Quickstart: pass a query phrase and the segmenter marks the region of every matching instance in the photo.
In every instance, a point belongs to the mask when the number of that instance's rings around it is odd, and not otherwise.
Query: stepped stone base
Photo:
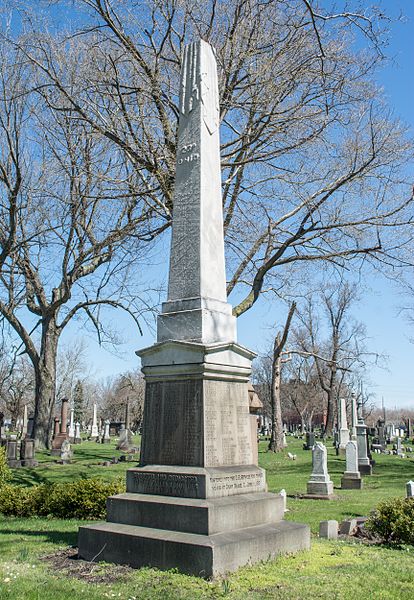
[[[181,572],[204,577],[211,577],[227,573],[247,564],[270,558],[282,553],[297,551],[310,548],[310,532],[308,526],[291,522],[281,521],[271,525],[267,524],[209,535],[205,535],[115,523],[105,523],[79,528],[79,557],[89,561],[97,560],[129,565],[136,568],[146,566],[156,567],[162,569],[178,568]]]
[[[282,496],[269,493],[260,493],[228,497],[216,498],[207,500],[187,498],[167,497],[153,495],[130,493],[126,493],[110,497],[107,502],[108,521],[116,523],[198,534],[209,535],[272,523],[283,520],[284,514],[284,501]]]

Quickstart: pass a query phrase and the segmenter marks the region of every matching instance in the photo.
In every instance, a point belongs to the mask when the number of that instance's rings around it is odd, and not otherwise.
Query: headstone
[[[325,446],[322,443],[318,442],[314,446],[312,452],[312,472],[311,477],[307,484],[307,494],[317,496],[333,496],[333,484],[329,476],[327,466],[327,451]]]
[[[414,481],[411,481],[411,480],[407,482],[406,487],[406,497],[409,498],[413,498],[414,496]]]
[[[305,440],[306,440],[304,444],[303,445],[303,449],[306,450],[312,450],[313,447],[315,443],[315,434],[312,432],[306,432],[306,436]]]
[[[68,440],[66,438],[62,443],[60,451],[60,457],[61,461],[67,463],[68,461],[69,463],[72,458],[72,453],[71,446]]]
[[[401,456],[403,453],[401,437],[397,437],[396,448],[395,447],[397,456]]]
[[[75,441],[75,432],[74,413],[74,408],[71,408],[70,413],[70,418],[68,434],[68,438],[70,443],[74,443]]]
[[[94,440],[98,438],[99,434],[97,422],[97,405],[95,402],[93,405],[93,417],[91,426],[89,439]]]
[[[320,522],[319,527],[319,537],[327,539],[336,540],[338,537],[338,521],[334,520],[326,520]]]
[[[23,439],[27,436],[28,430],[28,411],[27,404],[24,405],[23,413],[23,417],[21,434],[21,438]]]
[[[339,398],[339,405],[338,442],[338,446],[341,452],[345,452],[346,445],[350,439],[348,427],[347,423],[346,402],[345,398]]]
[[[102,443],[110,443],[110,422],[109,420],[105,420],[104,425],[104,431],[102,439]]]
[[[358,460],[358,469],[361,475],[372,475],[372,467],[368,455],[367,437],[366,426],[362,414],[362,409],[360,409],[360,413],[358,418],[357,431],[357,438]]]
[[[12,468],[16,468],[21,466],[21,462],[18,457],[18,441],[15,439],[7,439],[6,446],[6,454],[8,466]]]
[[[167,302],[163,303],[158,321],[156,345],[138,352],[146,382],[140,466],[127,471],[127,493],[108,500],[108,523],[80,528],[78,544],[80,558],[92,560],[100,549],[99,560],[128,564],[135,567],[146,565],[165,569],[176,568],[183,572],[210,577],[231,571],[248,562],[253,563],[281,553],[310,547],[309,526],[284,521],[283,497],[266,492],[265,471],[251,463],[253,442],[246,384],[250,376],[253,353],[236,343],[236,322],[226,296],[219,140],[219,117],[217,72],[213,50],[207,42],[200,40],[185,47],[181,81],[172,238]]]
[[[362,480],[359,472],[358,461],[358,455],[357,442],[351,439],[347,444],[345,449],[346,455],[346,470],[341,480],[341,489],[362,489]]]
[[[69,400],[66,398],[62,398],[61,403],[61,412],[60,427],[58,428],[59,423],[59,419],[55,416],[55,433],[52,440],[52,444],[51,455],[60,455],[63,442],[68,439],[67,425],[68,415],[68,406]],[[57,429],[59,433],[56,433]]]
[[[117,450],[120,450],[125,452],[129,452],[133,449],[133,445],[132,432],[128,429],[124,428],[120,430],[119,437],[119,441],[116,447]]]
[[[340,525],[339,531],[340,535],[352,535],[356,529],[357,525],[357,520],[355,519],[350,519],[343,521]]]
[[[39,463],[35,459],[35,441],[32,439],[26,438],[22,439],[20,447],[20,453],[21,463],[23,467],[35,467]]]
[[[357,398],[355,393],[351,393],[351,439],[356,440],[357,431],[356,428],[358,423],[357,404]]]
[[[80,424],[81,423],[77,422],[75,424],[75,432],[74,443],[76,444],[80,444],[82,441],[81,437]]]

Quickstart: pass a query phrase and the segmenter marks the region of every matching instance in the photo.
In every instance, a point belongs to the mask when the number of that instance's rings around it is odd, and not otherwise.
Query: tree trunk
[[[281,413],[280,392],[281,368],[281,353],[279,352],[274,354],[274,358],[272,366],[271,402],[271,412],[272,426],[271,435],[268,448],[270,451],[277,452],[284,450],[282,411]],[[276,339],[275,346],[280,344],[280,336],[278,335]]]
[[[35,408],[33,428],[33,436],[37,448],[50,448],[51,437],[52,433],[52,413],[55,402],[56,378],[56,362],[59,333],[57,329],[55,321],[51,320],[47,321],[44,320],[42,326],[42,339],[39,360],[35,368]]]

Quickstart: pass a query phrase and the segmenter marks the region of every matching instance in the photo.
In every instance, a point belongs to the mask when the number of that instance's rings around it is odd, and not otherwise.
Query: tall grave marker
[[[82,558],[129,564],[136,567],[147,565],[163,568],[178,568],[182,571],[208,577],[236,569],[240,565],[308,547],[311,542],[307,525],[284,521],[283,496],[268,493],[263,469],[252,463],[254,440],[250,420],[247,387],[253,353],[236,343],[236,321],[226,297],[219,146],[219,114],[216,63],[212,48],[203,40],[186,46],[182,70],[172,239],[168,296],[158,320],[157,344],[139,352],[146,381],[146,396],[140,466],[127,472],[127,493],[109,498],[107,523],[80,528],[79,553]]]

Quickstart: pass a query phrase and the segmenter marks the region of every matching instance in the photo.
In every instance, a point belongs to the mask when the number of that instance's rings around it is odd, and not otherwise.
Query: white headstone
[[[21,438],[23,439],[27,436],[28,422],[28,413],[27,404],[24,405],[23,417],[21,434]]]
[[[357,441],[351,440],[347,443],[345,453],[346,451],[346,470],[344,476],[349,477],[359,478],[360,476],[359,472],[358,459],[358,454]]]
[[[357,398],[355,393],[351,393],[351,414],[352,420],[351,427],[352,427],[351,431],[351,435],[352,439],[356,440],[356,429],[358,421],[357,408]]]
[[[406,487],[406,496],[407,498],[411,498],[414,497],[414,481],[411,480],[407,482]]]
[[[69,440],[73,442],[75,438],[75,433],[74,414],[74,410],[75,409],[71,408],[70,415],[70,421],[69,425],[68,434]]]
[[[345,450],[346,445],[349,440],[349,433],[347,421],[346,406],[346,402],[345,398],[340,398],[339,403],[339,430],[338,435],[339,433],[338,441],[340,449]]]
[[[97,405],[95,402],[93,405],[93,418],[91,428],[90,438],[92,439],[96,439],[99,435],[99,433],[97,423]]]
[[[81,423],[77,422],[75,424],[75,443],[80,443],[81,441],[80,424]]]
[[[102,440],[103,443],[109,443],[110,441],[110,422],[109,420],[105,420],[104,425],[104,430]]]
[[[62,443],[60,451],[60,457],[62,461],[70,461],[72,457],[71,445],[67,439],[65,439]]]
[[[312,471],[311,478],[307,485],[308,494],[313,495],[333,495],[333,484],[329,477],[327,465],[327,449],[322,443],[318,442],[313,446],[312,453]]]

